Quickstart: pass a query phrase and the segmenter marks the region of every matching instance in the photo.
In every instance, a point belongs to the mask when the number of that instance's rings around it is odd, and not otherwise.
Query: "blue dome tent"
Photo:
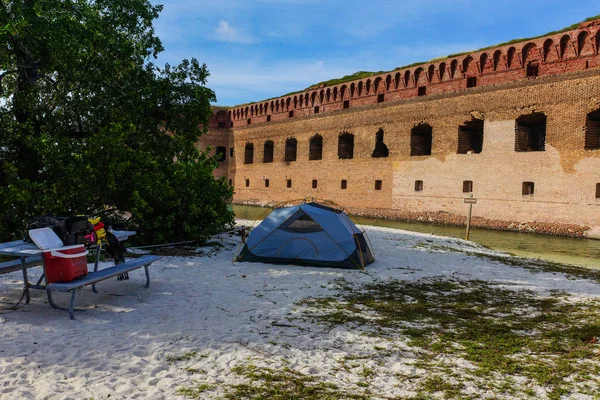
[[[373,253],[366,239],[366,234],[355,225],[344,212],[315,202],[289,207],[276,209],[255,228],[251,232],[244,246],[233,261],[262,262],[266,263],[308,265],[322,267],[329,267],[353,269],[362,269],[374,261]]]

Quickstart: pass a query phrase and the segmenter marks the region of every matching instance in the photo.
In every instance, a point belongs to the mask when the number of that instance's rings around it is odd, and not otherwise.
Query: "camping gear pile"
[[[256,227],[252,230],[245,244],[233,261],[261,262],[279,264],[291,264],[353,269],[362,269],[374,261],[373,253],[367,241],[366,233],[357,227],[343,211],[314,202],[310,202],[291,207],[280,208],[275,210]]]
[[[87,275],[88,271],[87,261],[86,257],[88,252],[83,244],[79,244],[64,246],[63,242],[51,228],[46,227],[29,230],[28,235],[38,248],[42,250],[43,259],[46,283],[65,282],[69,282],[77,278]]]
[[[115,264],[119,264],[125,262],[124,255],[126,251],[124,247],[110,230],[106,229],[100,217],[91,218],[87,216],[57,217],[50,215],[45,215],[31,220],[28,224],[25,231],[25,241],[34,241],[30,233],[34,230],[42,228],[50,228],[62,242],[60,246],[54,247],[79,245],[87,247],[96,246],[105,247],[110,257],[115,260]],[[118,276],[118,280],[128,279],[128,273]]]

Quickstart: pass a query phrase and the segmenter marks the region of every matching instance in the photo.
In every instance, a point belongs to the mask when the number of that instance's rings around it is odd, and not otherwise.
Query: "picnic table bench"
[[[69,308],[70,319],[74,319],[74,307],[77,290],[85,286],[92,285],[96,283],[139,268],[144,267],[146,278],[146,283],[145,288],[148,288],[150,284],[150,278],[148,269],[149,265],[163,257],[149,255],[130,260],[120,264],[100,270],[89,273],[85,276],[81,277],[69,282],[61,283],[53,283],[47,284],[45,288],[47,292],[49,303],[55,309],[63,309],[54,303],[51,292],[53,291],[66,292],[71,292],[71,298]]]
[[[0,244],[0,255],[8,255],[20,258],[0,263],[0,275],[21,270],[23,272],[25,304],[30,304],[30,289],[45,290],[50,304],[55,309],[65,309],[55,304],[52,297],[52,292],[56,291],[65,292],[72,292],[69,310],[70,318],[74,320],[74,306],[76,295],[76,290],[85,286],[92,285],[92,290],[96,293],[95,283],[144,267],[146,276],[146,288],[149,287],[150,278],[148,266],[162,257],[156,256],[145,256],[106,268],[98,271],[99,252],[101,247],[97,248],[96,260],[93,272],[67,283],[53,283],[42,285],[42,281],[46,279],[44,272],[35,285],[29,283],[27,270],[32,267],[43,266],[42,251],[33,244],[19,240]],[[135,235],[134,231],[115,231],[114,233],[120,241],[126,240],[129,236]]]

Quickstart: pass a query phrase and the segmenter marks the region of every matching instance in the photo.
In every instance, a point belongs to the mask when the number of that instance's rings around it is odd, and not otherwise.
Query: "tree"
[[[152,62],[163,48],[151,25],[163,8],[142,0],[1,0],[0,7],[0,181],[0,240],[6,240],[23,228],[24,222],[33,216],[49,213],[60,215],[83,213],[123,219],[147,241],[202,239],[217,232],[234,219],[226,204],[233,191],[224,180],[214,180],[211,173],[217,165],[216,159],[195,148],[194,144],[203,132],[211,113],[210,102],[215,100],[214,92],[205,86],[209,71],[195,59],[185,60],[179,65],[160,68]]]

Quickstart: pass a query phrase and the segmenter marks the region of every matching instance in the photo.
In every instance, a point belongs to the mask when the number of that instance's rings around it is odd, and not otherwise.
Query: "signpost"
[[[466,232],[466,240],[469,240],[470,233],[470,229],[472,214],[472,210],[473,204],[477,204],[477,199],[472,197],[474,196],[472,195],[468,198],[464,198],[464,203],[469,205],[467,221]]]

